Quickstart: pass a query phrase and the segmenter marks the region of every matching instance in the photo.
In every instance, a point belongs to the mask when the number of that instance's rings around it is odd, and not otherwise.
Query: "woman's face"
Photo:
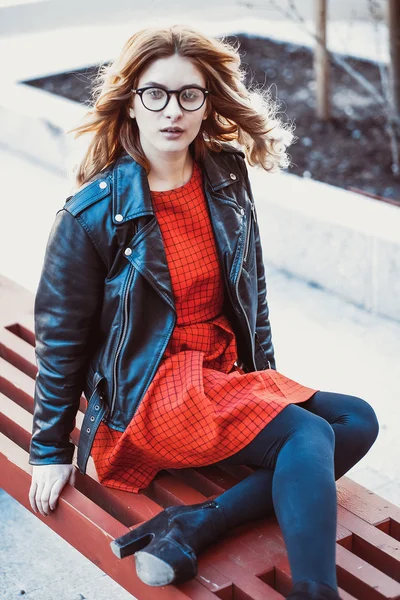
[[[165,108],[157,112],[150,111],[144,106],[138,94],[134,94],[130,110],[130,116],[135,118],[140,132],[140,139],[143,150],[147,156],[162,153],[175,153],[179,154],[186,153],[189,145],[196,137],[200,129],[202,121],[206,117],[207,99],[200,109],[190,112],[179,107],[177,94],[171,94],[169,102]],[[168,90],[178,90],[185,86],[198,85],[205,88],[205,80],[202,74],[190,60],[177,55],[155,60],[140,76],[137,88],[160,85]],[[161,131],[170,127],[180,127],[183,131],[179,136],[174,138]]]

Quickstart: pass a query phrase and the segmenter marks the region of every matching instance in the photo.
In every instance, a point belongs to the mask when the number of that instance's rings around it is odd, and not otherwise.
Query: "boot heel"
[[[167,520],[165,511],[163,511],[148,521],[111,542],[110,545],[113,552],[119,559],[133,554],[149,545],[157,533],[163,532],[167,524]]]

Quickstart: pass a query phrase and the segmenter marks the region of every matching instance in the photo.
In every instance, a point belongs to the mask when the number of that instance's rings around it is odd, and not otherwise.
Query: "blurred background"
[[[113,61],[130,35],[145,27],[183,23],[238,45],[247,83],[268,89],[282,119],[295,125],[296,142],[289,149],[292,163],[285,173],[272,175],[254,167],[250,169],[264,251],[270,312],[278,370],[312,387],[364,397],[375,409],[380,423],[380,436],[368,454],[346,475],[395,504],[400,504],[400,469],[397,423],[400,413],[400,168],[399,164],[400,58],[400,3],[395,0],[222,0],[218,2],[114,0],[112,4],[91,0],[0,0],[0,54],[2,58],[0,106],[0,167],[2,175],[2,200],[0,210],[0,293],[4,295],[15,284],[34,294],[38,283],[48,234],[56,213],[72,190],[68,171],[76,143],[64,133],[78,122],[91,102],[91,86],[99,66]],[[0,489],[0,599],[20,598],[73,600],[132,597]],[[8,394],[4,379],[0,376],[0,399]],[[33,549],[37,562],[31,570]]]

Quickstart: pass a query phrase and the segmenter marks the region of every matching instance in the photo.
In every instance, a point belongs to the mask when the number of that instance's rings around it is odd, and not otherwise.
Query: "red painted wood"
[[[377,528],[372,526],[365,521],[339,505],[338,508],[338,519],[348,530],[352,532],[351,547],[351,552],[369,563],[400,583],[400,544],[391,536]]]
[[[175,586],[166,586],[156,589],[144,584],[137,578],[132,557],[121,560],[116,557],[112,552],[109,545],[111,540],[125,533],[127,529],[120,523],[74,488],[67,484],[59,500],[59,505],[54,513],[45,518],[40,515],[36,516],[114,579],[128,591],[141,600],[153,600],[157,598],[168,600],[186,600],[191,597],[190,592],[191,586],[187,586],[189,594],[181,591]],[[30,477],[26,454],[15,445],[0,434],[0,486],[30,511],[28,496]],[[204,590],[201,600],[215,600],[215,596],[206,595]],[[197,588],[199,584],[195,582],[193,587]],[[6,452],[9,458],[5,457]]]
[[[171,469],[167,471],[173,475],[173,476],[183,480],[196,490],[207,497],[216,496],[233,487],[240,480],[219,469],[218,467],[213,466],[182,469]]]
[[[33,379],[35,378],[37,371],[37,367],[35,362],[34,347],[17,335],[8,329],[4,328],[0,328],[0,357],[13,365]],[[10,327],[11,330],[15,328]]]
[[[144,494],[162,506],[165,507],[172,505],[194,504],[202,502],[207,499],[205,496],[195,490],[184,482],[170,475],[167,471],[164,470],[159,472],[149,486],[143,492]]]
[[[400,585],[395,581],[356,555],[337,544],[337,554],[336,558],[338,578],[339,584],[350,593],[356,597],[360,597],[364,600],[369,600],[396,599],[400,598]]]
[[[7,329],[12,332],[18,337],[23,340],[27,343],[34,348],[35,344],[34,325],[34,320],[33,315],[19,315],[18,322],[12,325],[7,326]]]
[[[0,358],[0,392],[2,392],[13,400],[18,404],[33,413],[33,408],[34,380],[2,358]]]
[[[343,477],[337,482],[338,496],[339,503],[368,522],[384,529],[384,524],[388,522],[389,518],[400,524],[400,508],[384,498],[383,498],[347,477]],[[396,538],[400,540],[400,535]]]

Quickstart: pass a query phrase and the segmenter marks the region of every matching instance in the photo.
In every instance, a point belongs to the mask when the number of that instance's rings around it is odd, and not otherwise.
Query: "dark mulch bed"
[[[232,42],[240,42],[240,55],[247,70],[246,83],[256,82],[266,88],[273,84],[272,93],[280,105],[280,113],[284,121],[295,121],[295,134],[299,139],[289,148],[292,164],[288,172],[347,188],[354,188],[400,206],[400,175],[396,177],[391,168],[392,161],[389,135],[386,128],[387,117],[385,109],[352,77],[332,61],[331,71],[332,93],[332,119],[325,123],[317,120],[315,112],[315,85],[312,54],[308,48],[258,37],[239,34],[226,39]],[[98,67],[94,66],[77,71],[64,73],[24,82],[78,102],[89,102],[91,83]],[[347,63],[360,73],[382,94],[378,65],[372,62],[346,57]],[[397,126],[396,135],[400,141],[400,127]]]

